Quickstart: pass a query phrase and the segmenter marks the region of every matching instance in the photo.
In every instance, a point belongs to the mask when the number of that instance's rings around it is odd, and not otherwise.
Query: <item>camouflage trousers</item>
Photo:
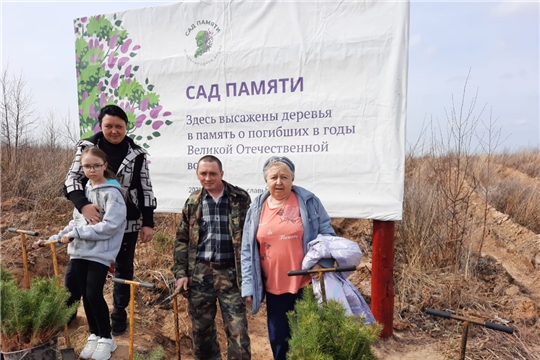
[[[198,360],[222,360],[217,336],[215,320],[217,309],[217,301],[219,301],[224,326],[228,341],[227,360],[244,360],[251,359],[250,341],[248,333],[248,326],[245,307],[236,279],[236,271],[234,267],[217,270],[201,262],[197,262],[190,284],[188,299],[188,309],[192,322],[194,356]]]

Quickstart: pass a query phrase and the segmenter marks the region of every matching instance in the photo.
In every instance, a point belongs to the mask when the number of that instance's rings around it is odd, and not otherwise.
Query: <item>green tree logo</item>
[[[195,38],[197,46],[197,49],[194,55],[195,59],[196,58],[209,51],[211,48],[213,44],[213,32],[212,32],[208,30],[202,30],[197,33]]]
[[[124,109],[128,117],[127,135],[146,148],[150,147],[149,142],[161,135],[159,129],[164,125],[168,126],[173,123],[165,118],[171,115],[171,111],[164,111],[163,106],[159,102],[159,95],[153,91],[155,86],[151,84],[148,78],[141,82],[136,76],[139,66],[133,66],[129,61],[134,58],[141,47],[134,44],[127,31],[122,26],[122,21],[118,20],[115,14],[112,22],[102,15],[81,18],[74,21],[74,29],[76,36],[76,65],[78,88],[79,119],[82,139],[100,131],[97,115],[102,107],[109,104],[115,104]],[[136,134],[138,129],[146,126],[151,126],[151,134],[145,137]]]

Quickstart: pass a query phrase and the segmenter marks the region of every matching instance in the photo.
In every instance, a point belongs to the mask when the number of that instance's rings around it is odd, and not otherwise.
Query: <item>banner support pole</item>
[[[393,275],[394,253],[394,241],[395,223],[392,221],[385,221],[373,220],[372,262],[371,305],[373,316],[383,327],[380,337],[384,339],[391,337],[393,334],[393,318],[394,298]]]

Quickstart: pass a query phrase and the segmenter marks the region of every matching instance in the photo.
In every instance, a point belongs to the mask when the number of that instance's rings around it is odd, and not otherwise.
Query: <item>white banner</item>
[[[295,184],[307,188],[319,197],[332,217],[364,218],[384,220],[400,220],[402,216],[408,47],[409,2],[192,2],[153,7],[113,14],[89,16],[75,20],[80,123],[83,138],[98,131],[96,115],[102,105],[113,102],[125,109],[129,117],[128,135],[149,151],[151,176],[160,212],[180,212],[189,193],[200,187],[194,170],[198,159],[207,154],[215,155],[223,161],[226,181],[246,189],[254,198],[265,189],[262,166],[271,155],[288,156],[296,165]]]

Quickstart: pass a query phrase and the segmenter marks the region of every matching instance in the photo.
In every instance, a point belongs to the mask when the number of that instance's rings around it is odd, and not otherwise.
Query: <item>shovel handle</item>
[[[180,294],[184,293],[186,291],[182,288],[178,288],[180,289],[177,289],[169,296],[162,301],[163,304],[170,302],[177,296]]]
[[[287,275],[290,276],[294,276],[305,275],[314,273],[325,272],[339,272],[354,271],[356,270],[356,266],[352,265],[348,266],[343,266],[332,268],[322,268],[314,270],[315,269],[297,270],[293,270],[288,272]]]
[[[155,284],[151,283],[141,282],[137,282],[135,281],[122,279],[113,277],[111,280],[113,282],[121,284],[134,285],[143,287],[148,288],[155,288]]]
[[[59,243],[59,240],[54,240],[50,241],[47,241],[39,244],[39,247],[43,247],[56,244]]]
[[[43,247],[56,244],[58,243],[62,244],[60,240],[49,240],[51,241],[46,241],[42,243],[39,244],[39,247]],[[74,238],[69,238],[70,242],[74,240]]]
[[[452,314],[452,313],[445,311],[428,308],[426,308],[425,311],[428,314],[441,317],[443,318],[461,320],[459,321],[464,321],[478,325],[481,325],[493,330],[504,332],[509,334],[513,334],[514,330],[513,328],[503,325],[494,323],[475,320]]]
[[[353,265],[349,265],[351,266],[340,266],[336,267],[334,271],[337,272],[343,272],[352,271],[356,271],[357,267]],[[332,271],[332,269],[328,270],[331,271]]]
[[[39,236],[39,233],[35,231],[27,230],[22,230],[15,228],[8,228],[8,231],[11,232],[23,233],[27,235],[35,236]]]
[[[452,317],[452,313],[445,311],[428,308],[426,308],[425,311],[428,314],[448,319]]]
[[[503,325],[490,322],[485,322],[485,326],[488,328],[495,330],[501,331],[509,334],[513,334],[514,330],[513,328]]]

